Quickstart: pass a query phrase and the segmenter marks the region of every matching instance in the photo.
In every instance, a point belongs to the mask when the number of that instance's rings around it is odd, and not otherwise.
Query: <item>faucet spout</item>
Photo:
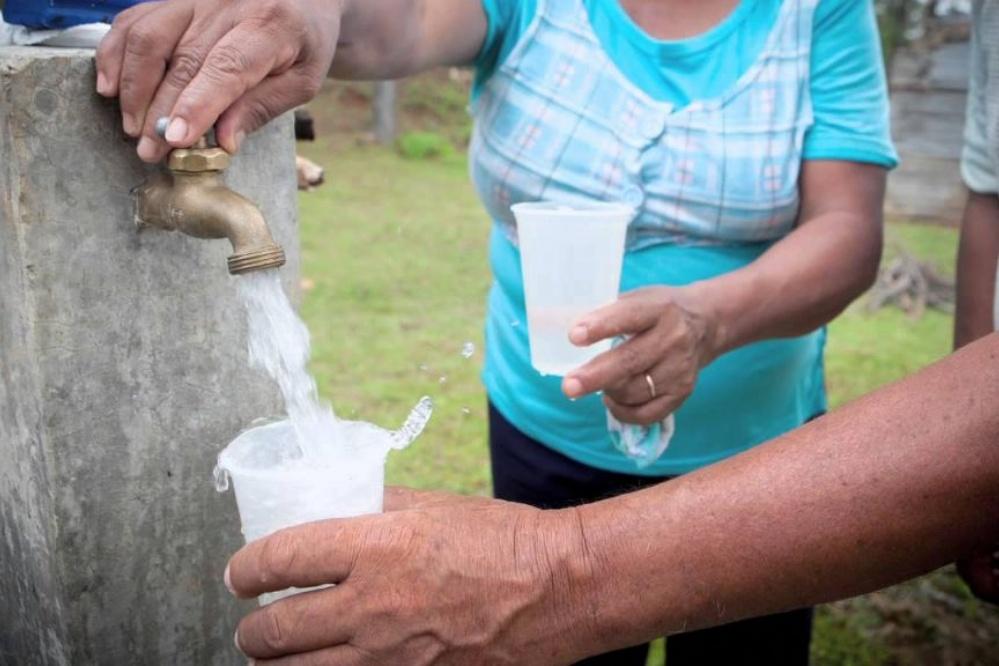
[[[232,274],[279,267],[285,263],[284,251],[274,240],[258,207],[249,200],[227,187],[221,179],[221,172],[228,164],[228,155],[220,148],[177,149],[170,155],[168,172],[156,174],[138,188],[136,196],[136,222],[141,227],[150,226],[179,231],[196,238],[229,238],[234,252],[228,259],[228,270]]]

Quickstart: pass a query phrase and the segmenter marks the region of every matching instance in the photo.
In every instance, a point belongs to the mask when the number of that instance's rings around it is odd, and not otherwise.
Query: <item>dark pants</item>
[[[586,466],[542,445],[518,430],[490,404],[489,411],[491,463],[495,497],[544,508],[560,508],[594,501],[646,487],[667,480],[604,471]],[[808,665],[812,621],[811,608],[732,623],[718,627],[669,636],[666,648],[668,666],[727,664]],[[649,645],[641,645],[587,659],[578,663],[590,666],[645,666]]]

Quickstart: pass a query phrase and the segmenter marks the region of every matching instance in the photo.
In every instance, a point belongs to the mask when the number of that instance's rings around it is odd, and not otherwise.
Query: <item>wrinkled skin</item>
[[[578,320],[570,332],[570,341],[579,346],[586,346],[604,339],[625,336],[629,339],[567,375],[563,382],[563,391],[572,398],[603,390],[605,405],[619,421],[647,425],[660,421],[679,407],[693,391],[699,371],[717,355],[713,339],[715,324],[708,315],[699,311],[689,289],[672,287],[648,287],[623,294],[616,302],[586,315]],[[653,381],[656,392],[654,396],[645,375]]]
[[[133,138],[139,138],[138,155],[147,162],[158,162],[174,147],[190,146],[216,123],[218,144],[234,154],[244,136],[276,116],[315,97],[330,67],[338,37],[341,6],[339,0],[173,0],[140,4],[121,12],[97,50],[97,92],[108,97],[119,97],[124,131]],[[171,118],[165,141],[155,134],[155,123],[159,117]]]
[[[351,520],[330,520],[288,529],[250,544],[234,555],[225,574],[228,586],[240,597],[249,598],[268,591],[330,583],[338,585],[286,598],[251,613],[238,625],[237,642],[241,650],[258,663],[297,664],[566,664],[577,657],[578,641],[569,642],[564,609],[573,607],[572,586],[563,564],[583,550],[572,512],[544,512],[527,506],[482,498],[462,498],[444,494],[392,489],[387,492],[387,513]]]

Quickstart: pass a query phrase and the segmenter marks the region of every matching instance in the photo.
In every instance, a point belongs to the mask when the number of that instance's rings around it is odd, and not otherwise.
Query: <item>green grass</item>
[[[455,150],[451,142],[445,137],[433,132],[407,132],[400,136],[396,143],[397,150],[402,157],[409,159],[426,159],[447,157],[453,155]]]
[[[341,416],[396,426],[421,395],[433,396],[437,408],[427,432],[409,449],[391,456],[388,477],[390,483],[482,494],[489,493],[485,395],[478,378],[482,361],[482,328],[489,277],[486,249],[489,224],[469,185],[463,156],[448,153],[432,160],[406,160],[388,149],[352,146],[331,152],[329,145],[305,146],[304,153],[327,168],[327,185],[301,196],[303,273],[307,285],[301,309],[313,335],[313,368],[321,389]],[[946,354],[950,347],[951,317],[931,311],[915,322],[893,309],[866,313],[863,299],[831,325],[827,359],[831,400],[833,407],[915,371]],[[885,638],[900,623],[885,608],[906,608],[907,626],[925,627],[921,587],[897,588],[898,604],[876,595],[819,610],[812,657],[814,664],[872,666],[897,662],[898,645]],[[938,266],[944,274],[952,274],[957,234],[951,229],[895,223],[888,228],[887,253],[898,245]],[[999,617],[966,598],[967,618]],[[908,657],[919,660],[919,640],[902,630]],[[933,579],[936,586],[961,588],[952,575]],[[650,664],[663,664],[662,642],[654,645]],[[477,352],[470,360],[460,354],[465,341],[474,342]],[[941,636],[928,649],[938,656]]]
[[[952,334],[952,317],[936,311],[929,311],[915,321],[899,310],[888,307],[872,314],[866,311],[867,298],[861,298],[831,325],[827,350],[827,378],[831,405],[835,407],[887,383],[902,378],[944,356],[950,349]],[[886,255],[890,256],[901,246],[917,257],[934,265],[945,275],[954,275],[957,233],[949,228],[912,224],[891,224],[886,231]]]
[[[437,405],[429,428],[411,449],[395,454],[390,461],[388,482],[483,494],[489,491],[484,394],[478,379],[482,357],[482,326],[489,276],[486,253],[488,224],[468,185],[463,158],[445,157],[432,162],[408,161],[380,149],[354,149],[329,159],[315,146],[309,155],[327,167],[327,185],[301,197],[302,275],[315,285],[304,293],[302,311],[313,337],[313,369],[321,390],[341,416],[372,421],[391,427],[400,423],[421,395],[430,395]],[[478,350],[470,360],[462,357],[461,348],[469,340]]]

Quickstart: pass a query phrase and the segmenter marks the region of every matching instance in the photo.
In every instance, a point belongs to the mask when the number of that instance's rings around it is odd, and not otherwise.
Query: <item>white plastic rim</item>
[[[511,210],[519,221],[524,216],[540,215],[549,218],[579,219],[596,218],[611,218],[617,216],[626,219],[625,225],[635,216],[635,208],[624,203],[614,202],[590,202],[571,204],[564,204],[552,202],[541,201],[539,202],[524,202],[512,205]]]
[[[294,429],[289,421],[281,421],[252,428],[241,433],[218,457],[219,467],[227,473],[235,495],[243,536],[247,543],[264,537],[280,529],[315,521],[377,513],[382,512],[384,492],[384,469],[391,433],[364,422],[341,422],[344,438],[359,446],[346,446],[340,461],[281,462],[288,450],[296,451]],[[260,596],[263,604],[302,590],[290,589],[285,591]]]

